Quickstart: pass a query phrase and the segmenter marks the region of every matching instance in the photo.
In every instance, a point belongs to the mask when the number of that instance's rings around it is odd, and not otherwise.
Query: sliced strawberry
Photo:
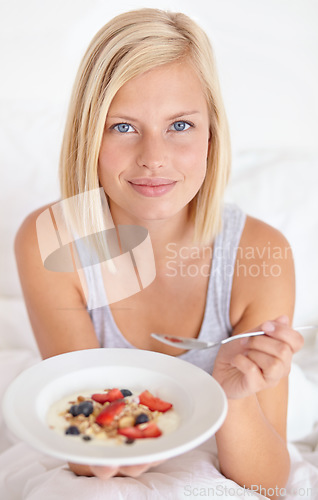
[[[121,413],[124,408],[126,404],[123,400],[117,400],[112,402],[104,408],[102,410],[96,418],[96,423],[102,426],[109,426],[113,421],[115,417]]]
[[[146,406],[152,411],[156,411],[165,412],[172,408],[172,404],[168,402],[164,401],[159,398],[155,397],[147,390],[142,393],[139,396],[140,403]]]
[[[97,394],[93,394],[91,397],[93,400],[101,404],[103,404],[108,401],[108,397],[107,393],[99,394],[95,393]]]
[[[101,404],[103,404],[106,402],[111,402],[116,400],[121,399],[124,397],[122,393],[119,389],[115,388],[110,390],[106,393],[97,394],[93,394],[91,397],[93,400]]]
[[[118,433],[130,439],[151,438],[155,438],[161,436],[162,432],[161,431],[156,424],[157,423],[149,423],[145,428],[144,426],[143,428],[144,424],[140,424],[139,426],[119,428]],[[142,428],[139,427],[141,426]]]

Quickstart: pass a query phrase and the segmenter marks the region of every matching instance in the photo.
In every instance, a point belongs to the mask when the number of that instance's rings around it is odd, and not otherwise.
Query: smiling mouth
[[[140,179],[134,179],[130,181],[128,181],[132,184],[142,186],[150,186],[155,187],[165,185],[173,184],[177,181],[171,179],[163,178],[142,178]]]
[[[165,195],[173,189],[177,183],[177,181],[171,179],[159,178],[144,178],[142,179],[135,179],[128,181],[132,188],[140,194],[147,197],[156,197]]]

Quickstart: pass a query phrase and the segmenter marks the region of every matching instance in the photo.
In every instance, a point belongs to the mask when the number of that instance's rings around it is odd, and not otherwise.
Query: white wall
[[[316,147],[318,103],[317,91],[318,71],[317,55],[318,35],[318,2],[314,0],[201,0],[165,1],[145,0],[141,2],[122,0],[119,4],[105,0],[2,0],[0,8],[1,56],[1,75],[0,98],[9,101],[26,101],[52,105],[65,106],[79,61],[90,40],[97,30],[114,15],[133,8],[147,6],[181,10],[195,18],[207,31],[215,47],[233,137],[234,149],[257,147]]]

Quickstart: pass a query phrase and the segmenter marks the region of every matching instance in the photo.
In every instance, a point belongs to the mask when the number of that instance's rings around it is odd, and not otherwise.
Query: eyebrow
[[[168,121],[187,116],[188,116],[200,113],[199,112],[198,110],[194,110],[190,111],[185,111],[179,112],[176,114],[167,118]],[[118,114],[114,115],[108,115],[107,118],[112,119],[117,119],[129,121],[139,121],[135,119],[137,118],[130,117],[126,115],[121,115]]]
[[[191,111],[184,111],[175,115],[172,116],[168,118],[168,120],[172,120],[183,117],[184,116],[188,116],[196,114],[200,113],[199,112],[198,110],[195,110]]]

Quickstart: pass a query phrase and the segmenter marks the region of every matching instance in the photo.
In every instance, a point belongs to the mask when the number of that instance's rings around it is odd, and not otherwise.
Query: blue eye
[[[119,123],[121,124],[114,125],[113,129],[114,129],[121,133],[125,133],[130,132],[134,130],[132,126],[127,123]]]
[[[171,127],[176,131],[180,131],[181,132],[187,130],[191,127],[191,124],[187,122],[183,121],[177,121],[173,123]]]

